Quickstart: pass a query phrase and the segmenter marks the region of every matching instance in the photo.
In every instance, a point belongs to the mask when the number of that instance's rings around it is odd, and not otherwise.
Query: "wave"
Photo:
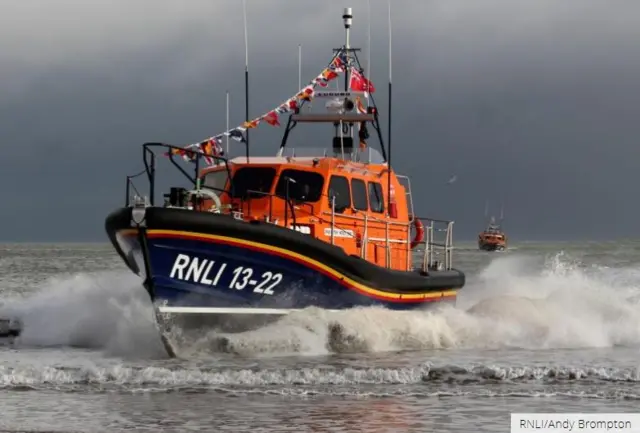
[[[175,334],[182,356],[189,357],[225,352],[249,356],[295,354],[320,355],[329,353],[378,352],[403,350],[520,348],[534,350],[569,348],[593,348],[640,345],[639,273],[635,269],[590,266],[561,253],[546,257],[513,254],[497,257],[461,290],[457,307],[445,307],[430,311],[397,312],[378,308],[361,308],[338,312],[329,312],[314,308],[289,315],[272,324],[256,330],[237,334],[223,334],[213,331],[191,335]],[[164,353],[153,324],[151,306],[138,278],[122,272],[105,272],[47,281],[36,295],[22,299],[7,300],[2,313],[18,314],[24,320],[25,330],[20,342],[23,346],[71,346],[101,349],[111,354],[139,357],[160,357]]]

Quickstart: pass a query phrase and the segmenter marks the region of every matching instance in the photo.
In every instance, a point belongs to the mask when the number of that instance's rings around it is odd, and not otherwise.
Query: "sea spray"
[[[392,311],[374,307],[331,312],[315,308],[293,313],[270,325],[251,331],[235,334],[222,334],[214,330],[186,333],[178,329],[173,336],[184,358],[223,352],[247,356],[280,356],[290,354],[318,355],[332,353],[379,352],[405,350],[522,348],[529,349],[587,348],[640,345],[640,308],[637,301],[640,276],[634,269],[585,267],[578,261],[561,253],[543,259],[517,254],[497,257],[460,291],[457,308],[445,306],[429,311]],[[119,271],[77,275],[71,278],[50,280],[36,294],[24,299],[8,300],[4,310],[18,314],[26,324],[20,343],[25,346],[48,346],[63,345],[98,349],[122,356],[156,357],[162,354],[152,316],[151,306],[138,277]]]

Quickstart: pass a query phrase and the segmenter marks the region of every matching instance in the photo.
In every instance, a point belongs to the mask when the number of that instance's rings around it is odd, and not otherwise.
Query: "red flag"
[[[200,148],[201,152],[205,155],[205,161],[210,165],[212,165],[214,161],[211,157],[211,156],[215,155],[216,143],[211,139],[207,140],[207,141],[200,143]]]
[[[313,98],[312,97],[314,91],[312,87],[307,87],[297,95],[295,96],[299,99],[309,101]]]
[[[296,110],[298,107],[297,102],[295,98],[293,98],[288,101],[288,105],[291,110]]]
[[[326,81],[330,81],[338,77],[338,74],[334,71],[330,70],[332,69],[327,68],[322,72],[322,76]]]
[[[375,88],[372,82],[365,78],[359,71],[352,67],[351,71],[350,86],[351,90],[358,91],[374,93],[375,92]]]
[[[264,120],[268,123],[273,126],[280,126],[280,124],[277,113],[275,111],[271,111],[264,116]]]

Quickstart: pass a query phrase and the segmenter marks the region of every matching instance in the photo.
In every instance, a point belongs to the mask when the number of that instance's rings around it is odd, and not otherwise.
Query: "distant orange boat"
[[[480,250],[489,251],[506,251],[508,238],[502,229],[500,225],[495,222],[495,218],[492,216],[488,225],[478,236],[478,246]],[[485,205],[485,218],[487,218],[489,213],[489,205],[488,201]],[[501,206],[500,221],[502,223],[504,216],[504,208]]]
[[[487,251],[504,251],[507,247],[507,236],[498,224],[495,224],[493,217],[492,220],[485,230],[480,233],[478,237],[478,245],[479,249]]]

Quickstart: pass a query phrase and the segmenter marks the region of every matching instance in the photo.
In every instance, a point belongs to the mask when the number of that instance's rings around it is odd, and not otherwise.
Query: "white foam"
[[[37,293],[27,298],[7,300],[0,314],[16,315],[23,320],[24,329],[19,344],[27,346],[71,346],[102,349],[113,355],[122,354],[147,357],[158,356],[163,353],[151,314],[151,305],[138,277],[119,271],[90,274],[79,274],[69,278],[54,278],[46,282]]]
[[[638,302],[640,276],[635,269],[586,267],[563,254],[552,255],[543,263],[539,258],[511,254],[497,257],[478,276],[468,278],[468,284],[460,293],[457,309],[448,307],[433,311],[394,312],[380,308],[363,308],[333,313],[313,308],[287,316],[273,324],[247,333],[222,335],[214,331],[187,338],[177,335],[182,356],[195,356],[223,350],[250,356],[279,355],[292,353],[314,355],[335,352],[377,352],[404,349],[503,348],[516,347],[532,349],[609,347],[618,345],[633,346],[640,344],[640,309]],[[160,356],[163,352],[151,319],[151,306],[138,278],[125,272],[107,272],[49,281],[38,293],[26,299],[10,301],[7,308],[19,313],[25,324],[22,345],[64,345],[101,348],[112,354],[148,357]],[[219,344],[223,336],[225,340],[224,348]]]

